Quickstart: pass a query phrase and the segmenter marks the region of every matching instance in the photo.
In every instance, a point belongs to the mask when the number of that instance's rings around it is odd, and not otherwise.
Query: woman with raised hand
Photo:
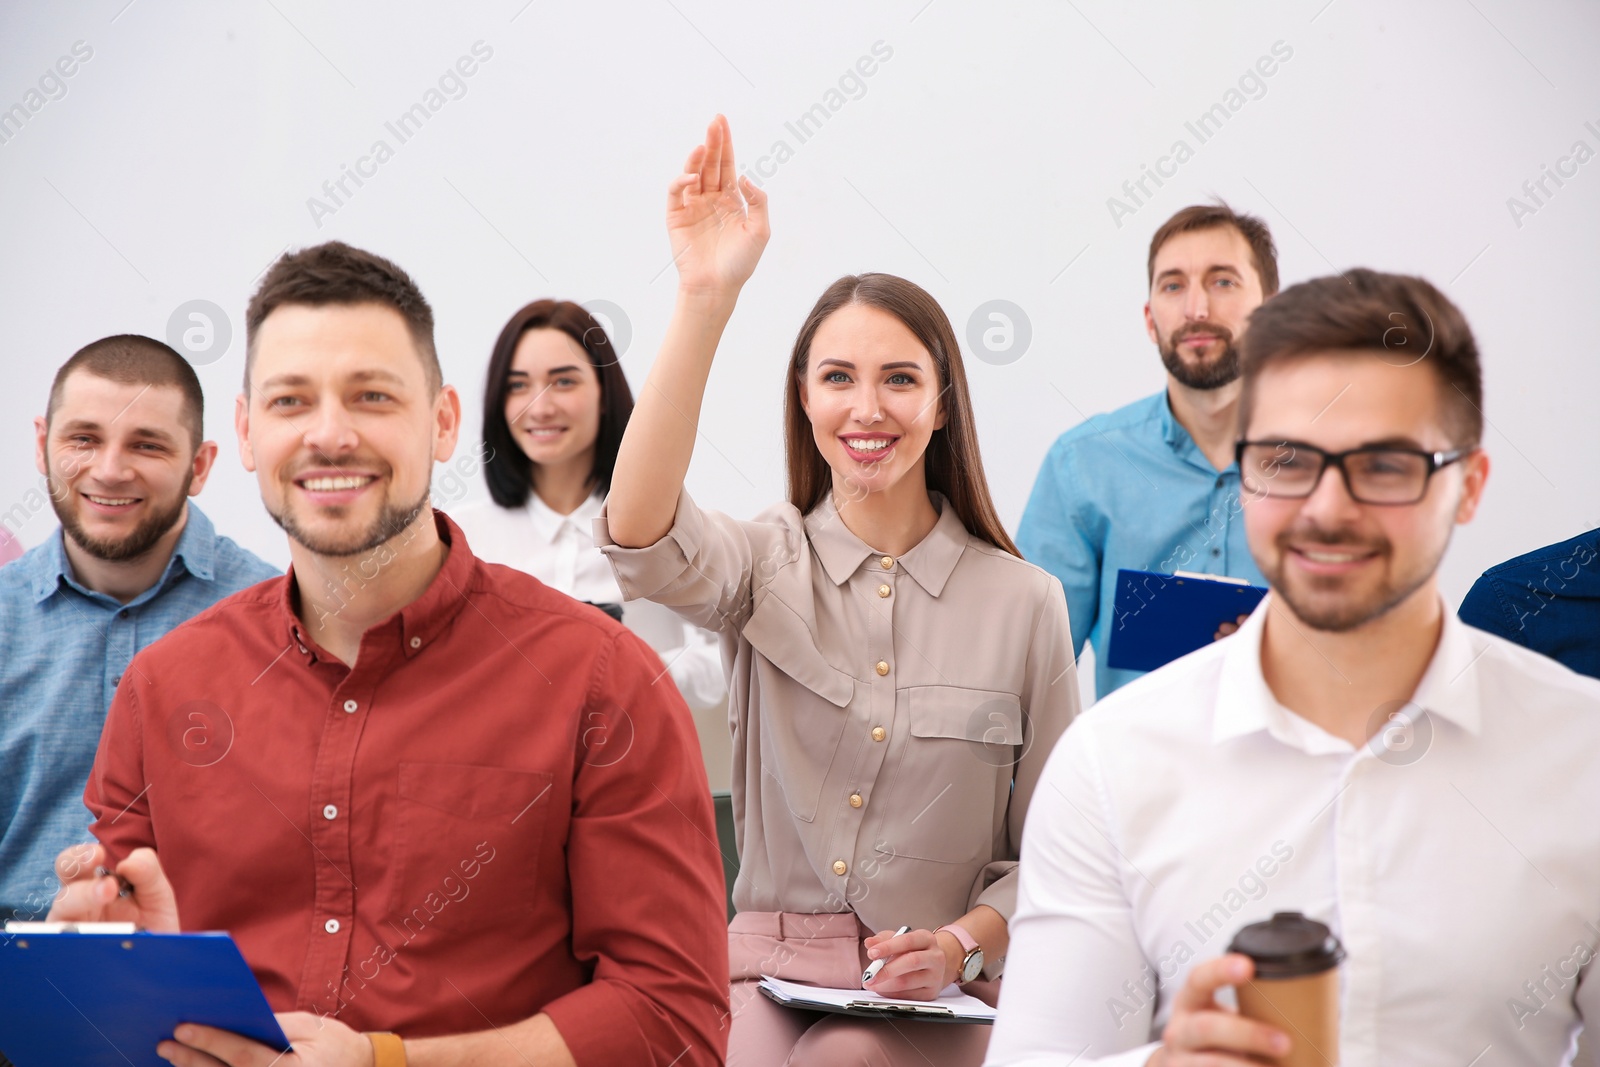
[[[729,678],[735,820],[741,858],[729,944],[734,985],[729,1062],[736,1067],[849,1063],[980,1064],[988,1027],[822,1015],[778,1006],[755,992],[761,974],[821,985],[859,986],[869,961],[886,961],[868,988],[888,997],[930,1000],[952,983],[993,1004],[1006,955],[1023,818],[1047,754],[1080,707],[1064,597],[1056,579],[1022,560],[998,520],[985,484],[960,351],[948,319],[927,291],[884,273],[844,277],[828,287],[802,325],[783,380],[789,500],[746,522],[700,509],[683,490],[717,342],[769,235],[766,194],[736,174],[728,124],[719,115],[669,190],[667,217],[680,286],[671,323],[619,452],[609,501],[595,532],[626,597],[646,597],[719,634]]]
[[[451,511],[477,556],[527,572],[551,587],[615,615],[655,649],[687,704],[694,710],[716,709],[726,694],[726,685],[715,640],[657,604],[642,600],[624,607],[612,569],[593,543],[592,527],[609,488],[619,445],[633,408],[633,397],[608,334],[588,310],[574,302],[543,299],[524,306],[504,325],[490,355],[483,412],[482,453],[491,499]]]

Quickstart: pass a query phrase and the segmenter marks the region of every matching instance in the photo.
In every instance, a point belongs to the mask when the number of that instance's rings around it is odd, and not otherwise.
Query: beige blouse
[[[984,903],[1011,919],[1024,818],[1044,762],[1081,706],[1064,594],[1056,577],[969,534],[942,496],[933,495],[941,518],[923,541],[899,558],[879,554],[849,531],[830,498],[804,517],[790,504],[777,505],[748,523],[700,509],[683,493],[671,531],[651,547],[627,550],[611,540],[604,512],[594,523],[595,542],[609,558],[625,598],[650,598],[721,637],[724,666],[730,669],[729,706],[733,743],[733,805],[741,862],[733,899],[738,911],[854,912],[872,929],[935,928]]]

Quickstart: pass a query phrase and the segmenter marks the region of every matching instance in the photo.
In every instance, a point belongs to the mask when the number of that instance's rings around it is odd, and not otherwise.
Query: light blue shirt
[[[134,655],[181,623],[235,592],[277,575],[278,571],[228,538],[217,535],[211,522],[191,500],[185,526],[161,579],[127,604],[84,587],[74,578],[60,532],[0,570],[0,917],[44,918],[57,886],[53,860],[63,848],[89,839],[89,814],[82,799],[104,721],[116,688]]]
[[[1247,579],[1258,586],[1266,584],[1248,549],[1241,511],[1239,472],[1235,463],[1219,472],[1172,415],[1165,391],[1107,414],[1096,415],[1058,438],[1044,461],[1018,529],[1017,544],[1026,558],[1059,578],[1066,594],[1075,655],[1080,655],[1087,640],[1094,645],[1097,698],[1145,673],[1106,667],[1106,657],[1115,622],[1113,609],[1118,569],[1188,571]]]

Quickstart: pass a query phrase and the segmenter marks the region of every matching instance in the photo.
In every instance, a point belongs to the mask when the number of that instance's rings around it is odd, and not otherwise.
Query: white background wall
[[[986,466],[1004,520],[1014,530],[1046,446],[1066,427],[1161,387],[1161,365],[1140,323],[1148,236],[1172,210],[1215,194],[1265,218],[1276,232],[1285,284],[1357,264],[1426,275],[1464,307],[1485,352],[1493,476],[1479,520],[1459,533],[1443,572],[1452,601],[1487,564],[1600,524],[1594,256],[1600,221],[1600,161],[1589,161],[1538,207],[1520,189],[1582,142],[1600,152],[1600,8],[1582,2],[1307,0],[1209,5],[908,0],[767,5],[718,0],[450,4],[100,0],[0,6],[0,107],[42,105],[0,147],[0,456],[0,515],[35,487],[32,428],[55,368],[85,342],[119,331],[166,336],[171,314],[190,299],[214,301],[232,321],[232,344],[200,368],[221,466],[200,501],[224,532],[281,566],[288,551],[238,461],[231,420],[243,359],[243,307],[261,272],[284,250],[338,237],[391,257],[413,273],[435,308],[444,373],[463,390],[474,435],[492,338],[513,309],[539,295],[614,302],[632,326],[623,364],[637,387],[648,370],[673,297],[662,192],[715,111],[729,114],[744,168],[786,141],[793,158],[764,165],[775,235],[726,335],[689,486],[702,502],[746,516],[783,495],[778,415],[783,366],[802,316],[828,282],[842,273],[882,269],[916,279],[940,299],[964,339],[972,312],[992,298],[1015,302],[1031,321],[1031,346],[1006,366],[968,359]],[[1206,144],[1186,129],[1279,41],[1293,52]],[[1183,138],[1195,155],[1131,215],[1114,221],[1107,201]],[[404,144],[387,128],[479,42],[493,54],[458,85],[447,80],[427,124]],[[337,206],[321,190],[382,139],[394,154]],[[442,467],[436,487],[445,502],[486,494],[467,457],[464,481]],[[68,79],[27,96],[77,41],[93,53]],[[818,102],[837,110],[803,143],[787,126]],[[56,526],[47,506],[21,525],[23,543],[36,545]],[[840,79],[876,46],[893,53],[860,81]],[[1513,195],[1537,211],[1513,218]],[[314,219],[310,197],[337,209]]]

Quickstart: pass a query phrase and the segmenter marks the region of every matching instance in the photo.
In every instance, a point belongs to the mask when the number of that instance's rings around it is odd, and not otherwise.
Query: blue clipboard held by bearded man
[[[1121,568],[1118,572],[1107,667],[1145,671],[1154,670],[1215,640],[1222,623],[1235,624],[1240,616],[1252,613],[1269,590],[1239,579],[1180,571],[1170,574]]]

